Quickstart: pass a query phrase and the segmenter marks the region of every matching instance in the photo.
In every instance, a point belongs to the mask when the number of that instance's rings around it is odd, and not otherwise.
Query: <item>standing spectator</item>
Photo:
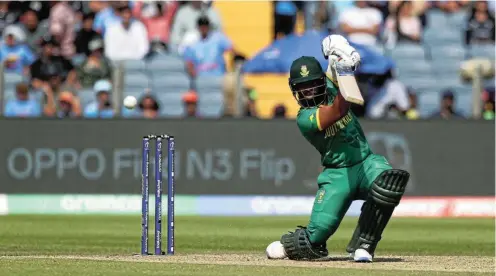
[[[0,44],[0,60],[4,65],[4,70],[7,72],[11,72],[21,74],[25,74],[29,71],[29,67],[34,61],[35,57],[27,45],[24,44],[23,40],[25,39],[24,34],[22,30],[19,26],[11,25],[4,29],[3,38],[3,43]]]
[[[120,17],[119,17],[117,9],[123,6],[128,5],[127,3],[123,3],[123,1],[102,1],[102,4],[106,2],[107,6],[98,12],[95,16],[93,27],[94,30],[104,36],[106,30],[109,25],[120,21]]]
[[[71,6],[67,2],[69,1],[58,1],[51,9],[50,13],[49,22],[50,22],[49,27],[50,34],[56,39],[60,46],[60,48],[56,50],[58,54],[68,59],[72,58],[75,53],[75,48],[74,44],[75,36],[75,30],[76,16]]]
[[[194,118],[198,116],[197,111],[198,96],[196,92],[192,90],[191,90],[187,92],[182,96],[183,105],[184,103],[184,108],[186,112],[185,116],[188,118]]]
[[[488,5],[487,1],[476,1],[473,5],[470,17],[467,23],[467,27],[465,35],[465,42],[467,45],[476,44],[495,44],[495,19],[492,13],[490,13],[488,9]]]
[[[455,111],[455,98],[454,93],[450,90],[445,90],[443,93],[441,101],[441,106],[439,111],[431,115],[432,118],[450,119],[455,118],[453,119],[464,118],[460,114]]]
[[[175,50],[179,45],[184,43],[183,40],[187,33],[195,32],[197,28],[197,24],[199,16],[206,16],[211,24],[212,29],[217,30],[221,30],[221,20],[220,16],[216,10],[212,7],[203,3],[203,1],[190,1],[190,2],[180,7],[175,17],[171,32],[170,39],[170,43]]]
[[[69,118],[80,117],[81,115],[80,103],[79,100],[72,92],[68,91],[63,91],[59,94],[58,99],[58,106],[57,110],[56,115],[59,118]]]
[[[141,21],[132,18],[131,8],[125,6],[119,8],[119,15],[122,21],[120,22],[116,22],[110,25],[105,33],[104,39],[105,51],[105,56],[111,60],[115,61],[118,60],[138,60],[143,58],[149,51],[149,45],[146,28]]]
[[[30,48],[33,53],[39,54],[41,50],[40,45],[43,38],[48,32],[49,25],[47,20],[39,21],[36,11],[32,10],[28,10],[21,16],[21,26],[24,32],[26,37],[25,42]]]
[[[141,2],[136,2],[133,8],[133,13],[135,17],[141,20],[144,24],[147,30],[148,34],[148,40],[152,43],[162,43],[166,45],[169,43],[169,37],[171,29],[172,21],[178,7],[178,3],[175,1],[171,2],[164,2],[160,3],[156,2],[147,3]]]
[[[103,56],[103,41],[99,38],[97,38],[92,40],[89,44],[90,55],[78,66],[77,71],[77,76],[79,83],[82,87],[93,87],[98,80],[103,79],[112,79],[112,69],[110,61]]]
[[[386,21],[386,25],[385,36],[388,44],[393,45],[404,42],[415,43],[419,43],[421,39],[422,33],[422,25],[419,17],[413,14],[413,5],[411,1],[402,1],[397,8],[395,14],[388,17]]]
[[[6,1],[0,1],[0,34],[3,34],[4,29],[8,26],[13,24],[17,22],[20,15],[20,11],[14,10],[9,7],[12,2]]]
[[[407,89],[403,83],[395,78],[394,79],[392,68],[383,75],[377,78],[376,82],[373,85],[377,87],[377,91],[371,95],[367,105],[367,116],[374,119],[383,118],[387,116],[389,111],[394,112],[398,110],[403,113],[407,111],[409,107],[409,102]]]
[[[201,40],[187,48],[184,53],[184,59],[186,60],[187,70],[192,77],[201,76],[222,76],[226,71],[224,57],[224,52],[232,50],[232,43],[224,34],[218,31],[211,31],[209,17],[199,17],[197,24],[201,39]]]
[[[79,54],[83,54],[87,56],[90,54],[89,45],[90,41],[101,36],[97,32],[92,29],[95,13],[89,13],[84,15],[83,16],[83,21],[81,30],[77,33],[75,41],[76,53]]]
[[[355,1],[355,6],[347,9],[343,11],[339,18],[340,28],[348,37],[349,41],[354,43],[372,46],[376,46],[377,42],[377,38],[383,20],[380,11],[375,8],[370,7],[366,1]]]
[[[293,1],[287,0],[279,0],[275,2],[274,29],[274,36],[273,34],[274,39],[284,36],[286,36],[294,32],[296,21],[297,11],[297,7]]]
[[[112,84],[107,80],[100,80],[95,83],[93,88],[96,97],[96,101],[92,102],[93,103],[88,104],[84,110],[83,116],[86,118],[113,118],[114,114],[111,103],[110,95],[112,88]]]
[[[71,62],[63,57],[54,55],[54,49],[58,44],[53,38],[46,38],[42,43],[42,52],[39,58],[32,64],[30,69],[32,81],[32,86],[38,89],[42,87],[45,84],[50,84],[55,94],[59,93],[58,89],[65,80],[70,85],[74,85],[76,81],[76,73]]]
[[[22,83],[16,84],[16,95],[15,99],[9,99],[6,103],[4,115],[6,117],[40,117],[42,114],[41,103],[33,99],[30,99],[29,90],[29,85]]]
[[[140,113],[143,119],[144,118],[149,119],[153,119],[158,118],[159,114],[160,106],[157,101],[152,95],[148,94],[147,94],[140,100],[139,107]]]

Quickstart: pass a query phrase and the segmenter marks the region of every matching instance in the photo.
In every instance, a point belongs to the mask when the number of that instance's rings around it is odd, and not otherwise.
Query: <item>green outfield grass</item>
[[[342,260],[317,263],[282,261],[269,261],[262,257],[267,244],[278,239],[283,233],[307,222],[307,217],[253,217],[249,218],[209,217],[176,217],[176,257],[143,258],[131,257],[140,251],[140,216],[5,216],[0,218],[0,257],[0,275],[285,275],[494,275],[487,267],[494,267],[494,257],[495,236],[493,219],[392,219],[377,252],[378,257],[388,255],[384,260],[370,264],[355,264]],[[327,244],[333,256],[345,257],[344,249],[353,231],[357,219],[345,219],[338,231]],[[403,260],[401,256],[417,256],[431,261],[435,268],[423,267],[420,260],[415,266],[415,257]],[[485,259],[471,271],[462,263]],[[439,263],[451,260],[455,265],[447,264],[443,270]],[[153,226],[150,230],[150,250],[152,250],[153,232]],[[464,270],[456,272],[452,267]],[[412,270],[408,269],[408,265],[413,265]],[[166,241],[164,232],[164,251]]]

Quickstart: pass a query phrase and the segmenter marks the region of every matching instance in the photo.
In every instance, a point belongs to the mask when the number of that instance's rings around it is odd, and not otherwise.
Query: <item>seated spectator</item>
[[[84,110],[83,115],[86,118],[112,118],[114,115],[114,111],[113,111],[111,102],[110,95],[112,88],[112,84],[107,80],[98,80],[95,84],[93,89],[95,93],[96,99],[95,101],[88,104]]]
[[[224,56],[224,52],[232,50],[232,43],[224,34],[218,31],[211,30],[210,25],[210,20],[206,17],[200,17],[197,24],[199,32],[201,36],[201,40],[185,49],[184,56],[186,63],[188,72],[192,77],[201,76],[222,76],[226,71]]]
[[[495,19],[492,13],[488,9],[488,5],[487,1],[476,1],[473,5],[472,9],[471,14],[468,20],[465,35],[465,42],[467,45],[476,44],[495,44]]]
[[[409,107],[409,103],[407,89],[404,84],[393,76],[392,70],[388,70],[384,75],[380,76],[375,80],[374,85],[377,88],[375,92],[371,93],[370,97],[367,104],[367,116],[370,118],[377,119],[385,117],[388,111],[388,107],[394,104],[394,108],[399,110],[402,112],[406,112]]]
[[[80,85],[85,88],[89,87],[93,87],[98,80],[103,79],[112,79],[112,67],[110,61],[106,59],[103,55],[103,42],[100,38],[96,38],[89,43],[90,54],[81,64],[77,69],[77,77]]]
[[[207,17],[211,23],[211,28],[214,30],[221,30],[221,20],[220,16],[216,10],[212,7],[203,3],[205,1],[190,1],[190,2],[181,6],[178,11],[174,19],[170,36],[170,43],[175,50],[179,45],[184,44],[183,40],[186,34],[193,32],[194,33],[197,29],[197,24],[199,17],[203,15]],[[191,33],[189,38],[187,39],[191,39]]]
[[[416,1],[411,1],[412,7],[412,14],[415,16],[419,17],[423,29],[427,24],[427,17],[426,13],[431,6],[432,2],[431,1],[419,0],[414,0]],[[396,14],[399,5],[400,5],[405,1],[401,0],[392,0],[388,2],[386,2],[387,7],[386,10],[382,10],[383,16],[383,18],[387,18],[390,15]],[[380,2],[376,2],[374,3],[378,3]]]
[[[281,37],[286,36],[293,33],[295,28],[297,12],[298,11],[297,7],[293,1],[285,0],[279,0],[275,2],[274,29],[274,40]]]
[[[416,120],[420,118],[420,114],[417,108],[417,97],[415,93],[410,89],[408,89],[409,103],[409,107],[405,114],[406,118],[409,120]]]
[[[140,21],[132,18],[131,9],[127,6],[118,8],[119,16],[122,22],[115,22],[109,25],[104,35],[105,55],[108,58],[113,61],[124,60],[138,60],[143,59],[149,50],[149,45],[146,28]]]
[[[7,72],[11,72],[21,74],[27,74],[29,67],[35,59],[35,57],[29,47],[23,43],[24,38],[24,34],[22,30],[19,26],[11,25],[4,29],[3,38],[3,43],[0,44],[0,60],[4,65],[4,70]]]
[[[52,37],[58,42],[59,46],[56,50],[57,54],[66,58],[69,59],[75,54],[75,48],[74,44],[75,38],[75,31],[76,15],[74,11],[67,1],[57,1],[51,9],[50,11],[49,24],[49,30]]]
[[[148,94],[147,94],[141,98],[139,102],[139,111],[142,118],[150,119],[154,119],[159,117],[160,106],[157,101],[152,95]]]
[[[50,3],[50,1],[4,1],[9,3],[9,10],[18,12],[19,17],[27,11],[29,10],[33,10],[37,15],[40,21],[42,21],[48,19],[51,7],[54,5]]]
[[[443,11],[447,13],[455,13],[460,11],[463,7],[464,3],[461,2],[463,1],[431,1],[431,5],[432,3],[433,7],[436,7]]]
[[[89,44],[93,39],[101,37],[97,32],[92,29],[93,24],[94,20],[94,13],[91,13],[83,15],[83,21],[81,30],[77,34],[75,40],[76,54],[83,54],[87,56],[90,54]]]
[[[53,39],[49,37],[42,41],[42,52],[39,58],[32,64],[30,69],[31,75],[31,85],[35,88],[41,88],[44,83],[50,84],[54,90],[54,93],[57,94],[61,84],[65,82],[70,85],[74,85],[76,81],[76,73],[71,62],[63,57],[54,55],[54,49],[58,43]]]
[[[421,39],[422,35],[422,25],[419,17],[413,14],[413,5],[411,1],[402,1],[397,8],[395,13],[387,18],[385,26],[385,36],[388,44],[393,45],[404,42],[415,43],[419,43]]]
[[[490,87],[492,88],[486,88],[483,93],[482,95],[483,103],[483,107],[482,116],[484,120],[494,120],[495,118],[495,98],[494,87]]]
[[[117,9],[120,7],[127,5],[127,3],[122,3],[122,1],[107,1],[107,6],[100,10],[96,13],[93,25],[93,30],[104,36],[106,30],[109,25],[120,21],[120,17],[119,17]]]
[[[79,100],[72,92],[68,91],[63,91],[59,94],[58,99],[58,106],[56,114],[58,118],[71,118],[80,117],[81,115],[80,103]]]
[[[198,96],[196,92],[192,90],[187,92],[182,96],[183,105],[184,103],[184,108],[186,112],[185,116],[188,118],[192,118],[197,117],[197,110]]]
[[[380,11],[375,8],[369,6],[366,1],[355,1],[355,6],[349,8],[344,10],[339,17],[340,28],[348,37],[349,41],[354,43],[372,46],[376,46],[377,42],[377,38],[383,20]]]
[[[456,112],[455,109],[455,98],[454,93],[450,90],[445,90],[443,93],[441,101],[441,106],[439,111],[431,115],[431,118],[452,119],[458,119],[463,118],[463,116]]]
[[[141,2],[136,2],[133,8],[133,12],[134,16],[143,22],[147,30],[149,40],[151,44],[158,43],[162,43],[166,45],[169,43],[169,37],[173,18],[178,7],[178,3],[174,1],[172,2],[153,2],[149,3]]]
[[[11,25],[17,22],[20,16],[20,12],[19,11],[15,9],[11,9],[10,7],[13,1],[0,1],[0,35],[2,35],[4,30],[7,26]]]
[[[247,117],[257,117],[256,102],[258,95],[255,89],[251,87],[250,87],[245,88],[246,99],[247,97],[245,108],[245,114],[243,114]]]
[[[285,106],[283,105],[285,104],[279,104],[274,107],[273,116],[274,119],[285,119],[287,111]]]
[[[22,83],[16,84],[16,95],[15,99],[11,99],[7,100],[5,108],[4,116],[9,117],[41,117],[42,113],[41,103],[33,99],[30,99],[29,90],[29,85]]]
[[[25,42],[30,48],[33,53],[39,54],[41,50],[40,44],[43,38],[48,32],[48,20],[39,21],[38,16],[35,10],[30,9],[25,12],[22,16],[20,25],[24,32],[26,38]]]

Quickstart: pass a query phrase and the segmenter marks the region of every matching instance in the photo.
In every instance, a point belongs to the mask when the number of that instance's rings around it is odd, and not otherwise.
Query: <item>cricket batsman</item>
[[[308,227],[299,227],[293,232],[283,235],[280,241],[288,258],[294,260],[311,260],[328,256],[326,242],[335,232],[353,200],[365,200],[355,231],[346,249],[356,262],[372,262],[377,245],[387,224],[404,193],[410,174],[403,170],[393,169],[384,156],[374,154],[371,150],[359,122],[350,109],[350,103],[345,100],[339,90],[339,85],[331,69],[335,62],[345,63],[356,70],[360,62],[360,56],[344,37],[337,35],[330,35],[322,41],[323,54],[330,63],[326,73],[315,58],[303,56],[293,61],[290,70],[289,85],[295,99],[301,107],[297,116],[297,125],[303,136],[320,153],[323,170],[317,178],[318,190],[314,203]]]

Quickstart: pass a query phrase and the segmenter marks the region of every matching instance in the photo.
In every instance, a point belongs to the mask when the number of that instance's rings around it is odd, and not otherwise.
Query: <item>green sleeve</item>
[[[300,130],[304,135],[320,131],[322,130],[320,126],[319,117],[319,109],[317,108],[312,108],[310,109],[301,109],[298,114],[297,117],[297,124]]]
[[[327,93],[332,96],[337,96],[338,90],[338,86],[333,83],[329,77],[327,79]]]

